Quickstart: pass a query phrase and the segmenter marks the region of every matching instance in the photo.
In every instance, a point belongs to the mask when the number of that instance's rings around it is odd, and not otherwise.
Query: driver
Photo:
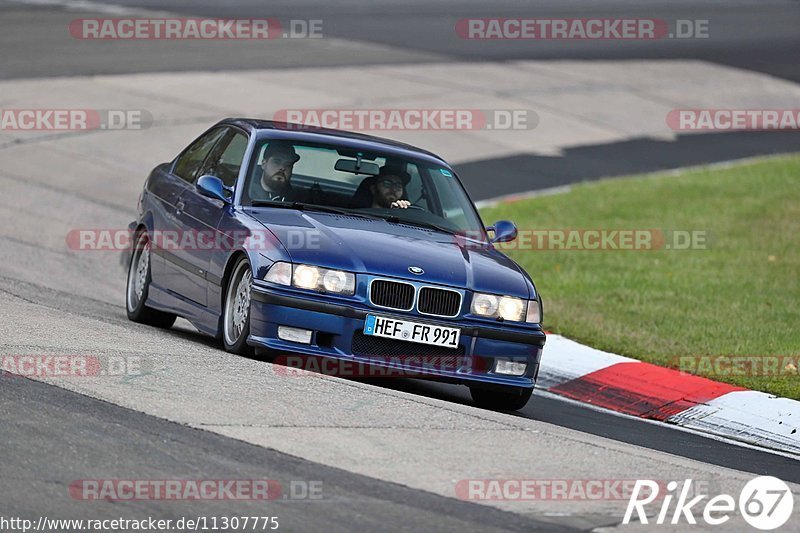
[[[293,201],[295,194],[290,182],[294,165],[300,158],[290,142],[279,140],[272,140],[264,151],[261,167],[263,172],[259,182],[262,190],[256,187],[252,199],[261,199],[275,201]]]
[[[370,191],[372,195],[372,208],[399,208],[406,209],[412,204],[409,200],[402,199],[405,195],[405,186],[411,181],[411,176],[403,170],[396,168],[391,168],[384,166],[380,170],[378,175],[374,177],[373,182],[370,186]]]

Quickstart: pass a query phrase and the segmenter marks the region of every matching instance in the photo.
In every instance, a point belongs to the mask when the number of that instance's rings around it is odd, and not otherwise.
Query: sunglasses
[[[386,189],[393,188],[398,190],[402,190],[404,186],[402,182],[395,181],[390,179],[384,179],[377,182]]]

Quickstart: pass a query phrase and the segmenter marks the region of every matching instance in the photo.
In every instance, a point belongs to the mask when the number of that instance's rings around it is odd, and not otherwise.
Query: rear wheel
[[[250,329],[250,310],[252,279],[252,271],[247,260],[243,257],[236,265],[228,282],[224,303],[223,322],[223,341],[226,351],[243,355],[250,355],[254,352],[251,347],[246,344]]]
[[[505,411],[515,411],[524,407],[527,403],[532,395],[533,389],[518,387],[507,387],[503,390],[482,388],[478,387],[470,387],[470,391],[473,401],[480,407],[494,410]]]
[[[135,245],[131,255],[127,280],[126,295],[126,309],[129,320],[161,328],[171,328],[176,319],[176,315],[150,308],[146,305],[151,279],[150,261],[151,245],[146,231],[138,232],[134,240]]]

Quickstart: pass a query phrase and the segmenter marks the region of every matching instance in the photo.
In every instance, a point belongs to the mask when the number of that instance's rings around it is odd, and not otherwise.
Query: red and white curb
[[[630,415],[659,421],[749,444],[800,455],[800,402],[746,389],[696,376],[588,347],[555,334],[548,334],[537,386],[552,393],[595,406]]]

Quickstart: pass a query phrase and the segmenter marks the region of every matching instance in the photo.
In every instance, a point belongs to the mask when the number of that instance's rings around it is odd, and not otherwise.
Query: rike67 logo
[[[749,481],[740,492],[737,502],[732,495],[722,494],[712,497],[704,502],[709,496],[704,494],[692,495],[692,479],[686,479],[679,490],[679,483],[675,481],[669,482],[666,487],[666,494],[659,494],[662,485],[653,480],[637,480],[627,506],[622,524],[629,524],[635,512],[639,523],[644,524],[654,523],[660,525],[668,523],[674,525],[684,523],[693,525],[698,523],[696,513],[700,515],[705,524],[716,526],[722,525],[729,521],[734,514],[738,503],[738,511],[747,523],[754,528],[761,530],[773,530],[785,524],[791,516],[793,509],[793,496],[788,485],[780,479],[769,476],[762,476]],[[660,504],[657,515],[648,517],[645,507],[658,500]]]

